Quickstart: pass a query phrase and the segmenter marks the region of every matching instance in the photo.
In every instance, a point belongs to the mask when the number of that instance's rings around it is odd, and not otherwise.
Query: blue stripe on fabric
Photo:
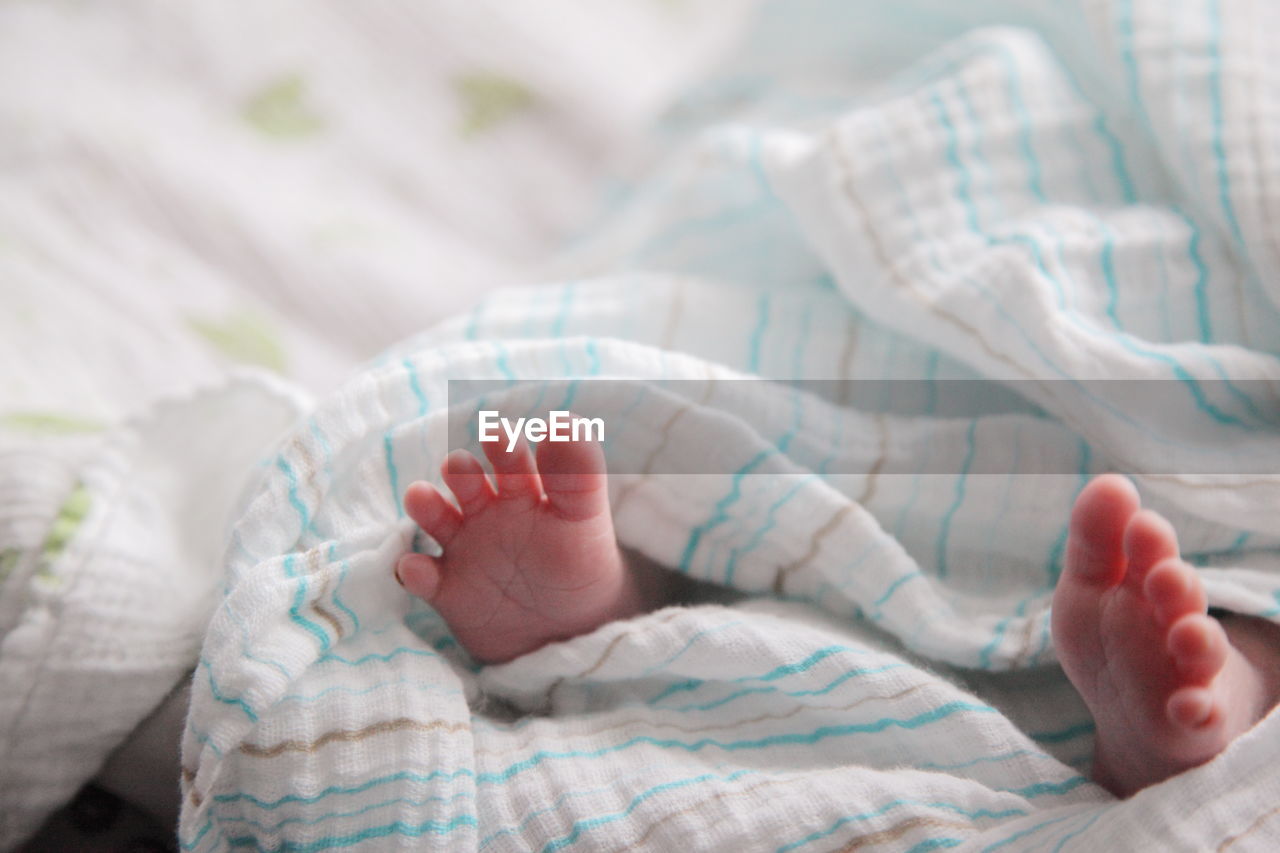
[[[1023,599],[1017,606],[1013,615],[1002,618],[997,624],[987,644],[979,652],[979,668],[990,670],[993,652],[1001,645],[1009,627],[1013,619],[1023,616],[1030,599]]]
[[[978,218],[976,207],[970,193],[970,180],[969,172],[960,159],[958,149],[958,135],[944,104],[937,92],[932,92],[930,99],[938,118],[946,133],[946,157],[957,173],[957,193],[961,200],[965,209],[969,228],[976,234],[981,234],[982,230]]]
[[[368,780],[358,785],[346,787],[340,786],[330,786],[313,795],[288,794],[274,800],[264,800],[242,791],[213,795],[213,802],[224,803],[245,801],[263,810],[271,811],[290,803],[309,805],[323,800],[332,795],[358,794],[391,782],[407,781],[419,784],[434,782],[442,779],[452,781],[458,778],[475,778],[475,772],[467,767],[452,771],[437,770],[426,774],[404,771]]]
[[[776,849],[775,853],[787,853],[809,844],[829,837],[847,824],[871,820],[901,806],[917,806],[943,810],[964,816],[973,821],[985,818],[996,819],[1024,816],[1028,813],[1022,809],[1010,809],[995,811],[985,809],[967,810],[948,802],[919,800],[908,798],[900,798],[885,804],[874,810],[844,817],[837,820],[827,829],[815,832],[796,841],[791,842]]]
[[[470,341],[478,340],[478,334],[479,320],[487,301],[488,300],[480,300],[474,307],[470,313],[469,311],[467,322],[463,332],[464,339]]]
[[[493,339],[489,342],[495,353],[495,363],[500,373],[509,385],[517,380],[509,364],[508,358],[509,354],[505,345],[501,340]]]
[[[1092,722],[1071,725],[1064,729],[1049,732],[1029,733],[1029,737],[1039,743],[1061,743],[1093,733],[1096,729]]]
[[[211,693],[214,699],[220,703],[240,708],[250,721],[257,722],[258,716],[251,706],[241,698],[228,696],[220,690],[215,680],[211,664],[202,656],[198,661],[198,665],[204,666],[207,672],[207,679]]]
[[[987,196],[991,201],[999,203],[999,198],[996,191],[995,171],[991,167],[989,161],[982,152],[981,143],[980,122],[967,89],[961,76],[951,78],[956,87],[957,95],[963,108],[971,130],[972,142],[969,150],[973,160],[979,163],[986,177],[985,186]]]
[[[1063,836],[1053,848],[1051,853],[1060,853],[1066,842],[1090,829],[1102,815],[1103,811],[1098,811],[1087,821],[1079,828]]]
[[[379,682],[365,688],[358,689],[341,685],[330,687],[312,695],[288,694],[281,697],[280,702],[292,701],[304,704],[313,703],[335,693],[357,697],[367,695],[392,686],[405,686],[429,692],[440,692],[444,695],[460,695],[464,692],[457,688],[451,688],[437,682],[414,681],[409,679],[399,678]]]
[[[1117,28],[1121,37],[1120,46],[1122,61],[1126,68],[1131,102],[1154,139],[1155,133],[1141,93],[1140,76],[1134,50],[1134,32],[1132,0],[1122,0],[1117,7]],[[1187,254],[1197,269],[1197,280],[1193,287],[1196,300],[1199,338],[1202,343],[1209,343],[1211,339],[1211,328],[1207,295],[1208,270],[1200,256],[1198,245],[1200,237],[1199,229],[1188,215],[1175,204],[1171,209],[1187,223],[1191,233]],[[1166,340],[1170,339],[1166,333]]]
[[[807,304],[801,315],[796,344],[793,351],[791,379],[799,380],[805,375],[804,362],[808,342],[811,336],[812,306]],[[781,453],[787,453],[791,443],[804,424],[804,395],[792,384],[790,391],[792,406],[792,422],[787,432],[777,441],[776,445]]]
[[[236,625],[240,636],[240,652],[245,658],[273,668],[292,681],[292,675],[283,665],[275,661],[259,657],[248,650],[249,642],[248,626],[242,615],[238,613],[229,600],[224,602],[223,610]]]
[[[664,668],[669,666],[685,654],[702,638],[718,632],[745,624],[745,620],[733,620],[697,631],[688,638],[681,648],[664,660],[648,667],[639,673],[636,677],[643,678],[655,673]]]
[[[1061,527],[1057,536],[1049,551],[1047,566],[1048,587],[1055,587],[1061,575],[1063,566],[1066,546],[1069,536],[1069,524],[1064,523]],[[1090,479],[1090,468],[1092,464],[1092,449],[1086,440],[1078,437],[1080,456],[1079,469],[1079,488],[1083,489]]]
[[[562,374],[566,377],[570,377],[574,375],[574,369],[573,364],[566,341],[562,338],[560,341],[558,349],[561,358],[562,368]],[[561,404],[561,409],[567,409],[571,403],[576,394],[576,382],[571,380],[567,384],[567,389],[565,397]]]
[[[1092,106],[1094,110],[1094,131],[1111,152],[1111,166],[1124,202],[1129,205],[1137,202],[1137,193],[1134,182],[1127,165],[1124,145],[1119,138],[1109,127],[1105,110],[1086,94],[1084,89],[1069,62],[1060,63],[1058,67],[1082,104]]]
[[[680,572],[688,573],[694,555],[703,536],[728,519],[727,509],[741,497],[741,479],[751,472],[777,451],[773,447],[759,452],[733,475],[729,494],[716,503],[712,517],[706,522],[694,528],[691,532],[681,557],[679,568]]]
[[[1244,246],[1245,242],[1231,199],[1230,179],[1228,173],[1228,164],[1224,141],[1224,119],[1221,48],[1222,22],[1219,0],[1207,0],[1207,11],[1209,22],[1209,39],[1206,46],[1210,65],[1209,74],[1212,144],[1219,198],[1230,232],[1239,245]]]
[[[571,283],[562,287],[561,298],[557,313],[550,328],[551,337],[558,338],[564,337],[564,330],[573,304],[576,296],[576,283]]]
[[[1200,408],[1220,422],[1236,424],[1249,429],[1253,429],[1248,425],[1220,411],[1205,399],[1197,381],[1175,358],[1141,347],[1132,336],[1122,332],[1116,339],[1130,351],[1171,365],[1176,376],[1187,385]],[[1115,298],[1118,291],[1114,269],[1110,257],[1114,242],[1108,228],[1104,228],[1105,240],[1102,252],[1102,268],[1112,297],[1107,311],[1119,330],[1121,325],[1115,314]],[[1209,360],[1228,389],[1258,420],[1264,420],[1250,398],[1232,385],[1220,364],[1214,358]],[[1200,308],[1199,317],[1202,338],[1206,340],[1210,336],[1207,299],[1203,294],[1206,282],[1202,279],[1196,282],[1198,304]],[[1190,251],[1194,252],[1198,235],[1193,231]]]
[[[911,730],[927,725],[961,712],[996,713],[992,707],[966,702],[951,702],[906,719],[888,717],[869,723],[822,727],[812,732],[781,735],[751,740],[722,742],[711,739],[701,739],[692,743],[643,736],[595,750],[556,752],[541,751],[501,771],[480,773],[465,769],[449,772],[440,770],[427,775],[408,772],[401,772],[369,780],[358,786],[346,787],[334,786],[311,796],[291,794],[275,800],[265,801],[243,792],[216,795],[213,799],[218,802],[248,801],[263,809],[272,810],[286,803],[314,803],[334,794],[360,793],[389,782],[402,781],[427,782],[442,778],[473,777],[477,784],[501,784],[548,759],[559,758],[593,758],[627,749],[637,744],[647,744],[669,749],[674,748],[696,753],[709,746],[729,751],[757,749],[784,744],[808,745],[831,737],[878,732],[894,727]],[[1047,783],[1022,789],[1028,799],[1046,793],[1061,793],[1088,781],[1080,777],[1063,783]]]
[[[1196,270],[1196,279],[1193,285],[1193,291],[1197,308],[1197,321],[1200,342],[1208,344],[1212,342],[1212,328],[1208,295],[1209,270],[1200,251],[1201,232],[1199,228],[1191,217],[1180,207],[1175,205],[1170,209],[1183,220],[1189,230],[1189,237],[1187,247],[1187,255]]]
[[[450,821],[430,820],[415,824],[398,821],[386,825],[371,827],[348,835],[322,838],[308,843],[296,842],[286,842],[280,846],[262,847],[254,836],[224,836],[232,848],[245,848],[266,853],[312,853],[319,851],[349,847],[373,839],[400,836],[415,838],[425,835],[448,835],[460,828],[475,828],[479,825],[474,815],[459,815]]]
[[[964,843],[965,839],[946,837],[922,841],[903,852],[906,853],[927,853],[927,851],[938,849],[947,849],[959,846]]]
[[[780,665],[760,676],[745,676],[733,679],[734,683],[743,683],[751,681],[771,681],[791,675],[807,671],[821,661],[838,654],[847,653],[864,655],[873,653],[870,650],[839,645],[831,645],[813,652],[800,662]]]
[[[1186,386],[1198,408],[1207,415],[1219,423],[1238,426],[1248,431],[1257,431],[1255,427],[1213,406],[1206,398],[1198,380],[1175,358],[1143,346],[1129,334],[1117,327],[1117,333],[1110,336],[1131,353],[1157,361],[1169,367],[1176,378]],[[1135,421],[1105,401],[1095,397],[1082,388],[1087,396],[1124,421],[1140,428],[1145,426]],[[1109,292],[1114,294],[1117,290],[1114,270],[1103,264],[1103,271],[1106,276]],[[1065,270],[1065,263],[1061,256],[1064,241],[1056,231],[1048,229],[1056,244],[1060,263]],[[1067,312],[1066,316],[1078,325],[1101,332],[1096,326],[1086,322],[1074,312]],[[1079,383],[1060,370],[1033,346],[1038,355],[1058,373],[1078,387]],[[1225,385],[1237,398],[1247,400],[1237,388],[1224,378]],[[1054,286],[1060,288],[1062,284],[1042,266],[1042,271]],[[1113,242],[1109,230],[1099,219],[1107,246]],[[1162,435],[1148,431],[1150,437],[1164,444],[1170,443]],[[1246,406],[1252,406],[1252,401],[1247,401]]]
[[[401,501],[398,470],[394,458],[394,447],[389,431],[383,438],[384,448],[384,460],[388,475],[392,502],[398,518],[404,518],[404,511]]]
[[[773,687],[760,687],[746,688],[707,703],[686,705],[677,707],[668,707],[664,709],[685,713],[693,711],[704,711],[716,709],[746,696],[773,693],[794,698],[819,696],[828,694],[842,684],[854,678],[905,668],[906,663],[890,663],[882,666],[850,669],[833,679],[825,687],[802,690],[783,690]],[[652,706],[666,696],[660,696],[645,703]],[[693,687],[697,687],[708,682],[699,681]]]
[[[1090,784],[1090,780],[1084,776],[1078,775],[1059,782],[1042,782],[1018,788],[1000,789],[1003,791],[1027,798],[1033,798],[1044,795],[1059,795],[1067,793],[1083,785]]]
[[[940,358],[939,350],[933,349],[927,355],[924,375],[927,382],[926,391],[926,413],[931,415],[936,412],[938,400],[936,379]]]
[[[317,638],[320,643],[321,651],[327,651],[330,647],[330,640],[328,634],[320,626],[301,615],[301,607],[305,603],[308,586],[305,574],[298,572],[296,566],[296,554],[291,553],[284,556],[283,567],[287,577],[297,580],[294,599],[289,611],[290,616],[293,621]]]
[[[360,621],[355,612],[340,599],[339,594],[350,572],[350,565],[348,559],[344,558],[340,561],[340,574],[331,598],[335,605],[348,616],[352,623],[354,631],[358,632],[360,628]],[[336,553],[336,545],[331,543],[328,551],[327,560],[333,564]]]
[[[1037,201],[1047,205],[1048,200],[1041,185],[1041,166],[1035,153],[1032,139],[1030,115],[1022,95],[1017,67],[1008,49],[1001,51],[1006,67],[1010,101],[1018,121],[1019,131],[1019,143],[1028,167],[1028,187]]]
[[[978,420],[972,420],[966,433],[967,449],[955,487],[955,499],[942,518],[936,545],[936,561],[938,577],[945,578],[948,573],[948,542],[951,526],[954,516],[964,502],[966,489],[967,478],[976,454],[976,428]]]
[[[482,299],[475,306],[468,316],[467,324],[464,330],[464,338],[469,341],[477,340],[479,336],[479,326],[481,317],[487,307],[488,299]]]
[[[842,573],[847,577],[838,587],[825,580],[820,584],[815,594],[816,599],[820,603],[825,600],[825,596],[831,592],[836,592],[847,598],[847,591],[858,579],[856,571],[865,561],[882,550],[888,542],[894,541],[889,535],[882,533],[871,540],[853,561],[847,570]],[[869,618],[877,621],[877,616],[873,615]]]
[[[180,846],[187,851],[195,848],[212,827],[212,816],[207,816],[204,824],[194,837],[189,840],[180,840]]]
[[[189,718],[186,729],[195,739],[199,743],[203,746],[207,746],[218,758],[224,758],[224,753],[212,740],[211,735],[202,732],[196,729],[193,723]]]
[[[1108,295],[1105,312],[1118,330],[1123,330],[1123,325],[1118,316],[1119,289],[1114,267],[1114,242],[1110,230],[1104,227],[1104,238],[1099,255],[1099,263],[1107,289]]]
[[[1038,758],[1057,763],[1058,759],[1046,753],[1027,749],[1020,749],[1012,752],[993,755],[985,755],[961,762],[944,764],[929,762],[911,764],[915,769],[924,770],[940,770],[949,771],[969,768],[984,763],[1002,762],[1025,756]]]
[[[407,655],[438,658],[442,657],[436,651],[407,647],[399,647],[387,653],[373,653],[367,654],[355,660],[351,660],[332,652],[323,655],[317,659],[317,664],[331,661],[351,666],[359,666],[371,660],[379,660],[383,662],[388,662],[393,658],[403,654]]]
[[[774,694],[795,698],[802,698],[826,695],[850,679],[904,668],[908,665],[901,663],[894,663],[881,666],[848,670],[830,681],[825,687],[801,690],[782,690],[772,687],[745,688],[718,699],[703,703],[697,703],[680,706],[669,706],[664,709],[682,713],[701,712],[717,709],[747,696],[763,694]]]
[[[643,735],[592,750],[539,751],[527,758],[501,771],[476,773],[476,784],[502,784],[549,759],[570,758],[597,758],[642,744],[694,753],[709,747],[729,752],[763,749],[776,746],[811,745],[827,739],[862,734],[873,734],[892,728],[912,730],[931,724],[960,712],[979,713],[998,713],[991,706],[969,702],[953,701],[908,718],[886,717],[866,723],[824,726],[807,733],[788,733],[734,741],[722,741],[712,738],[701,738],[692,742]]]
[[[712,683],[745,683],[755,681],[772,681],[786,676],[808,671],[823,660],[838,654],[850,654],[862,656],[874,654],[868,649],[839,645],[830,645],[813,652],[800,662],[780,665],[761,675],[742,676],[729,680],[716,680]],[[670,685],[653,698],[647,700],[647,704],[653,704],[674,693],[692,690],[708,682],[703,679],[689,679]]]
[[[757,321],[749,339],[748,348],[747,371],[753,374],[760,375],[761,354],[765,332],[769,324],[771,294],[767,291],[761,293],[757,300]]]
[[[881,596],[872,603],[872,608],[876,611],[880,611],[883,607],[898,590],[908,582],[924,578],[923,574],[917,571],[913,571],[900,577],[893,581]]]
[[[609,783],[595,788],[568,791],[556,797],[549,806],[528,812],[518,824],[503,827],[480,840],[479,849],[484,850],[500,837],[504,836],[521,835],[532,821],[543,815],[550,814],[560,814],[565,802],[572,798],[602,793],[617,792],[619,782],[628,780],[652,772],[648,766],[640,770],[618,777],[612,777]],[[765,774],[761,771],[747,769],[738,771],[734,774],[759,776]],[[714,769],[723,770],[724,764],[715,764]],[[721,779],[725,778],[725,774],[712,774]]]
[[[418,417],[425,415],[429,407],[427,398],[420,384],[418,373],[415,365],[410,359],[406,358],[402,360],[402,365],[406,372],[410,389],[418,405]]]
[[[290,817],[272,824],[255,820],[246,816],[233,814],[217,815],[218,823],[244,823],[262,832],[277,832],[284,826],[295,824],[306,826],[314,826],[322,822],[360,816],[374,810],[394,805],[423,806],[433,803],[449,803],[459,799],[475,799],[476,795],[473,791],[463,791],[450,796],[432,796],[417,800],[403,797],[396,798],[368,805],[354,811],[340,812],[331,812],[308,818],[300,817]]]
[[[741,557],[756,550],[767,535],[777,524],[777,513],[785,505],[790,502],[803,486],[810,481],[817,479],[817,474],[808,474],[802,476],[795,481],[788,491],[769,507],[763,524],[758,525],[750,539],[740,548],[732,548],[724,570],[723,585],[732,586],[738,562]]]
[[[609,814],[576,820],[571,825],[571,831],[562,837],[546,843],[542,848],[543,853],[551,853],[573,844],[586,832],[597,827],[616,822],[630,816],[639,806],[652,797],[697,783],[717,779],[717,774],[704,774],[692,778],[665,783],[652,787],[633,798],[623,810]],[[729,775],[724,781],[731,782],[753,771],[743,770]]]
[[[1078,816],[1077,814],[1070,814],[1041,822],[1033,826],[1015,833],[999,841],[982,848],[981,853],[989,853],[1022,838],[1035,833],[1047,827]]]
[[[288,500],[299,516],[301,528],[300,534],[311,528],[310,516],[307,508],[300,498],[298,492],[298,482],[292,468],[282,454],[276,458],[277,468],[285,475],[287,482]]]
[[[919,498],[922,479],[922,473],[930,465],[935,447],[935,442],[929,442],[926,446],[923,456],[912,475],[911,491],[900,509],[895,521],[893,529],[893,538],[903,542],[903,528],[908,517],[914,514],[914,507]]]
[[[1117,45],[1124,68],[1132,108],[1149,124],[1145,102],[1141,92],[1140,75],[1134,49],[1135,41],[1133,6],[1132,0],[1117,0],[1115,17],[1117,33],[1119,37]]]

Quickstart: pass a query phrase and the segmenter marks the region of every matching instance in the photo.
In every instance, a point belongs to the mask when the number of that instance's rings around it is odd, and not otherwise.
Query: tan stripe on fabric
[[[823,540],[839,527],[842,521],[853,512],[854,505],[846,503],[837,509],[827,521],[811,535],[808,547],[805,554],[799,559],[779,568],[774,580],[773,589],[775,595],[783,594],[787,578],[798,569],[808,564],[817,554]]]
[[[920,817],[908,820],[882,831],[858,837],[838,849],[840,853],[844,853],[882,844],[886,842],[898,840],[902,836],[914,829],[923,828],[941,828],[971,831],[973,827],[971,823],[927,817]]]
[[[469,724],[444,720],[421,721],[409,718],[398,718],[393,720],[384,721],[356,730],[331,730],[310,741],[291,740],[268,746],[246,743],[240,745],[239,751],[247,755],[266,758],[277,756],[286,752],[298,752],[311,753],[329,743],[340,742],[348,743],[361,741],[369,737],[392,732],[408,730],[423,732],[434,731],[454,732],[468,730]]]
[[[1216,849],[1217,853],[1221,853],[1256,832],[1270,820],[1280,814],[1280,805],[1257,817],[1246,829],[1239,833],[1223,840]]]

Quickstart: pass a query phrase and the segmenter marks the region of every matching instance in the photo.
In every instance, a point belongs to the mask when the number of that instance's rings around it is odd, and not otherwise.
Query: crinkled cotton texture
[[[91,777],[126,736],[189,672],[201,646],[209,616],[219,602],[221,541],[257,459],[312,404],[294,389],[259,371],[236,372],[222,382],[159,402],[125,423],[107,430],[76,422],[60,422],[61,435],[0,434],[0,542],[0,637],[0,850],[15,846]]]
[[[199,658],[183,751],[183,849],[584,849],[879,850],[1264,849],[1279,820],[1280,718],[1273,714],[1211,762],[1119,803],[1087,780],[1091,722],[1053,662],[1048,613],[1073,497],[1088,476],[1115,466],[1133,473],[1146,500],[1173,520],[1216,605],[1273,619],[1280,615],[1274,405],[1240,380],[1278,378],[1276,288],[1280,73],[1262,50],[1277,13],[1257,2],[1042,4],[1033,21],[952,4],[905,4],[852,22],[843,3],[805,3],[813,60],[800,75],[768,38],[805,30],[793,5],[769,6],[728,90],[702,92],[706,114],[752,98],[757,108],[695,138],[575,260],[579,271],[644,266],[656,271],[503,294],[387,355],[310,415],[271,461],[232,535],[226,589]],[[617,378],[706,380],[749,376],[829,378],[1164,379],[1176,390],[1157,422],[1118,397],[1071,395],[1046,382],[1031,411],[951,421],[882,417],[765,382],[727,399],[654,396],[609,439],[619,446],[722,460],[724,474],[621,473],[609,483],[619,540],[678,571],[762,596],[745,604],[660,609],[494,667],[476,668],[434,613],[394,584],[392,564],[416,539],[398,504],[409,481],[433,476],[445,452],[448,378]],[[946,42],[882,86],[841,96],[840,66],[821,59]],[[1243,447],[1259,473],[1215,477],[1169,474],[1168,452],[1229,456]],[[1025,446],[1042,455],[1054,478],[970,476],[983,459],[1007,460]],[[880,476],[884,460],[950,473]],[[993,19],[1026,26],[972,29]]]

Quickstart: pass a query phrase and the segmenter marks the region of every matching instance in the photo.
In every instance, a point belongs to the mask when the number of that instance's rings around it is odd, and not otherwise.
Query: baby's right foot
[[[460,643],[478,660],[489,663],[506,661],[553,641],[585,633],[610,620],[636,614],[647,604],[643,579],[627,568],[616,541],[608,502],[604,457],[599,445],[584,441],[542,442],[535,458],[523,441],[509,454],[499,442],[483,444],[496,475],[496,490],[473,455],[457,450],[447,458],[441,470],[461,509],[453,505],[433,485],[414,482],[405,494],[405,512],[444,549],[440,558],[410,552],[399,559],[396,571],[400,582],[439,611]]]
[[[1127,479],[1113,474],[1095,478],[1079,496],[1072,515],[1066,567],[1054,594],[1052,618],[1053,637],[1065,671],[1088,705],[1097,725],[1093,779],[1122,798],[1210,759],[1272,709],[1280,696],[1280,628],[1263,620],[1238,616],[1221,623],[1208,615],[1204,591],[1193,568],[1180,559],[1175,533],[1169,523],[1154,512],[1140,509],[1137,491]]]

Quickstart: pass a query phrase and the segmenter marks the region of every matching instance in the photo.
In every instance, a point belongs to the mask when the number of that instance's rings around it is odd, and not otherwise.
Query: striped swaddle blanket
[[[805,57],[788,56],[762,36],[688,109],[738,114],[689,140],[573,257],[574,283],[505,292],[382,357],[304,420],[267,463],[230,538],[225,591],[199,658],[184,746],[182,844],[185,850],[483,849],[488,850],[635,849],[885,850],[1262,849],[1276,829],[1280,740],[1274,715],[1207,765],[1119,803],[1088,781],[1091,720],[1054,663],[1047,613],[1073,496],[1092,473],[1120,467],[1176,526],[1216,605],[1280,619],[1276,404],[1280,250],[1270,212],[1280,209],[1279,131],[1272,121],[1280,77],[1261,51],[1275,13],[1258,2],[1022,4],[1021,21],[993,5],[902,3],[853,23],[843,3],[804,3],[814,34],[858,29],[859,43],[942,45],[886,83],[839,99],[829,62],[841,46],[815,36]],[[433,477],[449,442],[452,380],[578,379],[573,406],[592,406],[592,379],[681,380],[682,393],[654,393],[612,422],[611,453],[648,460],[610,478],[621,542],[679,572],[749,594],[745,601],[658,610],[495,667],[477,668],[431,610],[393,582],[391,564],[417,540],[397,501],[411,479]],[[907,417],[866,410],[801,385],[719,382],[753,377],[925,381],[924,410]],[[965,417],[934,407],[926,388],[982,378],[1010,381],[1027,406]],[[1159,382],[1161,406],[1145,412],[1127,382]],[[766,6],[761,33],[775,31],[784,5]],[[585,273],[631,266],[650,270],[585,279]],[[678,473],[680,460],[713,460],[692,474]],[[1025,26],[971,29],[991,19]]]

